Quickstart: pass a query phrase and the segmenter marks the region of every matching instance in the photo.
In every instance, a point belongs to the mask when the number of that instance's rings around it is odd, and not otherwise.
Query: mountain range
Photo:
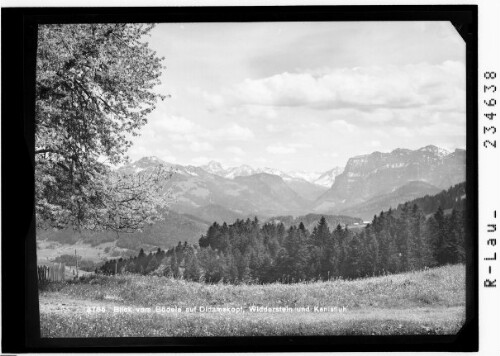
[[[233,179],[242,176],[248,176],[256,174],[263,173],[279,176],[286,182],[297,181],[303,181],[324,187],[329,188],[332,186],[336,176],[342,172],[343,168],[341,167],[335,167],[325,172],[316,172],[294,171],[285,172],[278,169],[266,167],[262,168],[254,168],[248,165],[243,165],[235,167],[224,168],[219,162],[211,161],[209,163],[200,167],[207,172],[226,178]]]
[[[201,208],[208,206],[220,206],[242,215],[270,216],[278,214],[291,214],[296,215],[306,211],[304,207],[308,206],[329,188],[312,183],[300,178],[295,178],[277,170],[264,169],[258,171],[248,166],[237,167],[226,171],[214,161],[207,167],[185,166],[177,164],[171,164],[154,157],[145,157],[118,170],[125,173],[141,173],[162,163],[173,171],[172,177],[164,183],[165,188],[170,190],[174,199],[173,210],[183,213],[194,214]]]
[[[403,149],[399,148],[387,153],[375,152],[350,158],[345,168],[335,167],[323,173],[287,172],[271,168],[254,168],[247,165],[225,168],[218,162],[212,161],[202,166],[171,164],[154,157],[145,157],[127,166],[120,168],[122,172],[136,173],[155,166],[161,163],[172,168],[174,173],[171,179],[165,182],[165,187],[171,190],[175,200],[171,209],[179,212],[196,215],[203,211],[207,213],[210,207],[225,210],[224,215],[228,216],[227,212],[244,216],[256,215],[262,217],[281,215],[304,215],[310,213],[341,214],[365,218],[399,203],[428,194],[433,194],[465,180],[465,150],[457,149],[452,152],[430,145],[416,150]],[[217,214],[210,213],[214,219]]]

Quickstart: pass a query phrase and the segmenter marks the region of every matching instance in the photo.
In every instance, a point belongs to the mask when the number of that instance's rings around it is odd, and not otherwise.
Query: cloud
[[[322,127],[320,123],[311,121],[307,122],[305,122],[300,124],[300,127],[303,129],[320,129]]]
[[[259,157],[254,160],[257,163],[262,165],[263,164],[268,164],[269,162],[270,161],[266,158],[262,157]]]
[[[301,149],[310,148],[314,146],[310,143],[293,143],[288,145],[291,147]]]
[[[268,132],[277,132],[278,130],[276,126],[272,124],[266,124],[266,126],[265,127]]]
[[[232,164],[242,164],[244,162],[240,157],[234,156],[230,158],[230,162],[232,162]]]
[[[225,101],[222,95],[216,94],[212,94],[205,92],[202,93],[202,98],[204,99],[207,104],[207,106],[208,110],[212,111],[220,109],[224,106]]]
[[[327,110],[343,108],[355,108],[361,110],[372,111],[378,108],[408,108],[431,107],[440,110],[465,111],[465,68],[462,63],[454,61],[446,61],[440,64],[430,64],[426,63],[414,64],[325,69],[319,71],[306,71],[294,73],[287,72],[259,79],[248,79],[230,88],[223,89],[219,94],[213,95],[210,100],[220,108],[247,105],[269,107],[306,107],[321,110]]]
[[[213,146],[210,143],[204,142],[195,141],[190,143],[189,148],[194,152],[200,152],[211,151],[213,150]]]
[[[275,108],[268,106],[252,105],[248,105],[250,106],[244,106],[243,109],[246,113],[250,116],[261,118],[273,119],[277,117],[279,115],[278,114]]]
[[[310,143],[296,143],[284,144],[278,143],[280,144],[269,145],[271,146],[266,147],[266,151],[273,154],[289,154],[297,152],[297,150],[301,150],[313,147],[314,146]]]
[[[244,153],[244,151],[239,147],[233,146],[229,146],[231,147],[227,147],[226,150],[228,152],[237,155],[243,155]]]
[[[191,160],[191,164],[195,166],[205,165],[206,164],[210,162],[214,158],[210,158],[205,156],[198,156],[200,157],[196,157],[192,159]]]
[[[189,120],[183,117],[177,116],[169,116],[155,120],[153,125],[152,125],[154,129],[176,133],[190,133],[199,128],[196,124]]]
[[[283,145],[279,144],[277,145],[272,145],[267,147],[266,150],[268,152],[274,154],[286,154],[295,153],[296,151],[295,147],[292,147],[288,145]]]
[[[399,137],[412,138],[415,134],[415,132],[406,127],[396,127],[391,130],[391,131],[394,136]]]
[[[347,122],[344,120],[334,120],[330,122],[330,127],[334,129],[334,130],[345,131],[350,132],[351,133],[356,131],[356,126]]]
[[[205,152],[214,150],[214,144],[222,141],[245,141],[255,138],[254,134],[249,128],[241,126],[235,123],[225,127],[211,128],[204,127],[180,116],[171,116],[155,120],[144,131],[143,137],[149,145],[163,145],[166,140],[170,142],[172,146],[179,150],[189,150],[193,152]]]
[[[230,127],[217,129],[207,134],[208,136],[219,139],[235,140],[237,141],[244,140],[248,140],[254,138],[254,134],[249,128],[241,126],[237,124],[232,124]]]

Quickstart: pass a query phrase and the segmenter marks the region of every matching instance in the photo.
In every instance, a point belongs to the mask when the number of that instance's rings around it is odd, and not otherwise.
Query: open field
[[[63,244],[55,241],[41,240],[37,240],[37,259],[39,264],[52,260],[59,256],[66,254],[70,255],[74,255],[76,248],[78,256],[85,256],[84,259],[99,262],[105,259],[109,259],[114,257],[121,256],[121,252],[125,250],[116,247],[116,242],[108,242],[95,246],[91,246],[90,244],[80,241],[72,245],[68,244]],[[112,255],[113,251],[117,251],[115,256]]]
[[[128,275],[113,277],[100,276],[81,282],[54,283],[40,293],[41,337],[101,337],[124,336],[240,336],[263,335],[364,335],[426,334],[453,334],[459,330],[465,318],[465,266],[453,265],[417,272],[347,281],[340,280],[286,285],[281,284],[232,286],[222,284],[210,285],[150,276],[136,276]],[[252,311],[253,306],[290,308],[285,311]],[[208,307],[229,309],[221,312],[207,312]],[[321,310],[314,307],[331,307],[331,310]],[[186,308],[195,308],[191,313]],[[120,306],[120,312],[114,310]]]

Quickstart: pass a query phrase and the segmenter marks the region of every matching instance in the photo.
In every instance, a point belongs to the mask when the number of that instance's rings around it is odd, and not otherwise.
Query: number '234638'
[[[489,81],[483,85],[484,95],[496,93],[497,87],[496,85],[491,83],[496,83],[496,72],[484,72],[484,78]],[[493,120],[497,114],[494,112],[494,108],[496,105],[496,98],[483,99],[484,104],[488,107],[492,107],[491,112],[484,113],[484,116],[490,120]],[[483,126],[483,135],[492,135],[496,134],[496,126]],[[491,139],[487,139],[483,141],[484,148],[496,148],[496,140]]]

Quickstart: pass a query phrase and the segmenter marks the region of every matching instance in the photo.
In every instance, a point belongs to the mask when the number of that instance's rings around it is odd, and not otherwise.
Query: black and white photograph
[[[466,268],[467,242],[472,238],[467,222],[466,151],[466,43],[451,21],[265,21],[261,22],[59,23],[37,25],[34,142],[36,257],[41,338],[182,337],[416,335],[456,335],[466,321]]]

